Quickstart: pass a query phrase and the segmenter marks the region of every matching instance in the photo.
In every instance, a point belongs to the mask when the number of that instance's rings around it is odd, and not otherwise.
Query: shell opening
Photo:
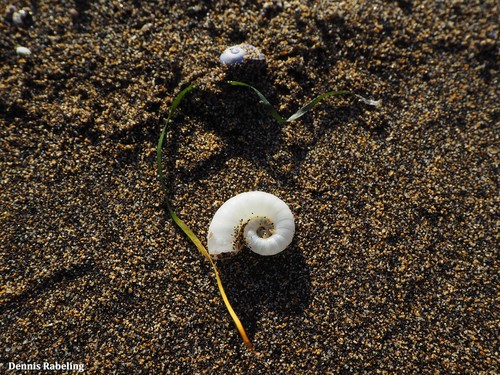
[[[275,229],[273,223],[268,219],[261,219],[259,223],[259,227],[255,231],[258,237],[265,239],[269,238],[270,237],[275,233]]]

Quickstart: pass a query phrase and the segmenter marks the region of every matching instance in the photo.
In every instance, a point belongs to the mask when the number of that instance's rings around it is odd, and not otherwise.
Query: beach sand
[[[493,374],[499,365],[498,162],[498,6],[496,1],[248,1],[180,2],[72,1],[14,2],[0,1],[3,16],[10,3],[30,11],[33,19],[17,25],[9,16],[0,21],[0,253],[0,291],[2,373],[13,366],[82,365],[86,373],[259,374],[462,373]],[[218,264],[230,300],[246,328],[257,354],[246,348],[221,300],[211,266],[168,217],[156,170],[156,143],[174,97],[191,82],[198,86],[183,99],[166,133],[164,160],[174,210],[205,243],[208,225],[219,205],[239,192],[261,190],[276,194],[289,205],[296,218],[296,235],[289,249],[273,257],[261,257],[248,251]],[[253,91],[228,85],[229,78],[253,84],[286,118],[318,95],[331,90],[345,90],[382,103],[378,109],[350,97],[328,98],[297,121],[280,124],[271,118]],[[251,63],[231,69],[220,64],[218,57],[226,47],[243,42],[256,46],[268,58],[265,66]],[[16,45],[30,49],[30,56],[16,54]]]

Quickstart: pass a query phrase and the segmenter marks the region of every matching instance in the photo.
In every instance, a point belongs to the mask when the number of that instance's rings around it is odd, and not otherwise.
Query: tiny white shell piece
[[[23,56],[28,56],[32,54],[30,50],[28,48],[21,46],[17,46],[15,49],[17,54]]]
[[[265,60],[265,56],[255,47],[246,43],[241,44],[229,47],[220,55],[220,60],[223,64],[230,65],[241,63],[247,59],[254,60]]]
[[[22,26],[23,24],[23,20],[25,16],[25,11],[23,10],[19,11],[17,11],[13,13],[12,18],[14,25],[18,26]]]
[[[32,16],[30,12],[24,9],[18,10],[20,11],[15,11],[15,9],[13,9],[14,11],[12,15],[12,22],[17,26],[23,26],[28,25],[33,22]]]
[[[292,241],[295,231],[295,227],[293,215],[286,203],[274,195],[259,191],[253,191],[240,194],[226,201],[216,212],[209,227],[207,245],[210,255],[218,255],[224,253],[231,253],[239,251],[244,244],[254,252],[264,256],[274,255],[284,250]]]

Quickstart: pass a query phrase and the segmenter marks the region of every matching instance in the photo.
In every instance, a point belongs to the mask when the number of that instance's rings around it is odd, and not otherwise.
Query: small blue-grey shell
[[[229,47],[220,55],[220,60],[223,64],[230,65],[241,63],[247,60],[265,60],[265,56],[255,47],[249,44],[245,43]]]

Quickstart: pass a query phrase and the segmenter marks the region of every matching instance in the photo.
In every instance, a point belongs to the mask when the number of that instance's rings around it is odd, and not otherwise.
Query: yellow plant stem
[[[226,307],[230,314],[243,340],[247,346],[250,350],[254,351],[253,345],[249,339],[243,326],[240,320],[232,307],[230,303],[223,287],[221,279],[216,265],[206,249],[196,235],[192,231],[175,213],[167,202],[168,209],[171,216],[174,221],[188,237],[198,249],[203,256],[208,259],[215,273],[216,278],[219,290]]]
[[[164,202],[173,220],[188,237],[198,249],[204,257],[208,259],[215,273],[218,287],[224,303],[245,343],[249,349],[255,352],[252,344],[248,337],[240,320],[231,305],[224,290],[217,266],[202,243],[194,233],[177,215],[173,210],[168,199],[168,189],[165,180],[165,176],[163,171],[162,152],[163,144],[168,124],[172,117],[175,110],[185,95],[194,88],[194,85],[189,85],[177,95],[173,102],[158,141],[157,150],[157,171],[159,176],[160,182],[165,194],[165,200]]]

